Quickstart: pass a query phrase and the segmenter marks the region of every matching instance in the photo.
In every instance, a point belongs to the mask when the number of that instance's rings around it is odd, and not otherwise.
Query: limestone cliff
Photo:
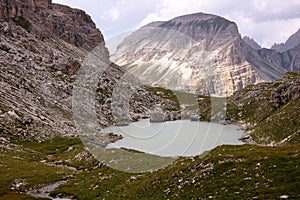
[[[141,28],[126,38],[119,46],[115,54],[112,58],[114,62],[125,67],[131,72],[144,81],[172,89],[211,95],[229,95],[245,86],[263,81],[270,81],[283,75],[286,70],[282,68],[275,67],[260,56],[257,51],[245,43],[241,38],[235,23],[218,16],[201,13],[197,13],[178,17],[168,21],[151,23]]]

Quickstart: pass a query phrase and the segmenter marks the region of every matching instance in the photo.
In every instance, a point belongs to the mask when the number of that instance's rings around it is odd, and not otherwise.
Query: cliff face
[[[83,48],[86,50],[91,50],[98,45],[102,43],[104,49],[104,39],[100,31],[96,27],[90,16],[83,11],[78,9],[74,9],[67,6],[56,4],[52,4],[52,0],[24,0],[20,1],[10,0],[1,0],[1,6],[0,21],[8,21],[12,20],[23,27],[29,32],[34,34],[42,39],[48,38],[57,37],[77,47]],[[108,58],[108,52],[106,52],[107,56]]]
[[[272,65],[262,59],[255,49],[248,46],[241,38],[235,23],[218,16],[201,13],[198,13],[175,18],[169,21],[152,23],[138,30],[125,39],[119,46],[112,60],[118,64],[124,66],[131,72],[135,74],[143,80],[156,85],[160,85],[172,89],[198,93],[202,94],[223,95],[230,95],[235,91],[249,85],[278,78],[286,71],[283,69],[274,69]]]
[[[0,20],[8,20],[11,18],[13,18],[30,14],[35,12],[39,9],[43,9],[50,8],[50,7],[52,4],[52,0],[1,0],[0,3],[1,5]]]

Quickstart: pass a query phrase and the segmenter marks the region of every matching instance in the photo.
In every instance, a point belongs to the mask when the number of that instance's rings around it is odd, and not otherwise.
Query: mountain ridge
[[[112,60],[118,64],[125,67],[129,72],[135,74],[144,81],[147,79],[154,85],[160,85],[171,89],[197,93],[202,94],[225,95],[230,95],[235,91],[251,84],[255,84],[264,81],[269,81],[280,78],[286,72],[290,69],[298,70],[298,56],[293,54],[289,59],[271,51],[264,51],[264,49],[253,48],[243,41],[240,35],[236,24],[219,16],[201,13],[180,16],[164,22],[153,22],[144,26],[133,33],[123,40],[112,57]],[[281,67],[282,63],[286,63],[289,67]],[[205,71],[209,73],[204,73],[204,78],[200,76]],[[163,80],[158,77],[164,77]]]
[[[289,37],[285,43],[276,44],[276,43],[270,48],[280,53],[282,53],[286,51],[290,50],[294,48],[298,45],[300,44],[300,29],[299,27],[298,31],[297,31]]]

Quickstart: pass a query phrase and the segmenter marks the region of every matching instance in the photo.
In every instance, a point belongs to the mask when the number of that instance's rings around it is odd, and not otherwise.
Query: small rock
[[[278,198],[283,199],[288,199],[289,196],[287,195],[282,195]]]

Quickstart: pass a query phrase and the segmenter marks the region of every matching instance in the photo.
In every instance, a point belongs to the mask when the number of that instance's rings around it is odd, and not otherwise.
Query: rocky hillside
[[[300,44],[300,28],[297,32],[290,36],[286,42],[285,43],[275,44],[271,47],[271,49],[281,53],[289,50],[294,48]]]
[[[51,1],[44,1],[1,1],[0,44],[0,64],[1,68],[0,79],[1,88],[0,93],[0,125],[1,135],[6,136],[13,134],[17,137],[21,136],[24,139],[34,139],[39,140],[56,135],[77,135],[73,120],[72,99],[73,86],[76,79],[76,74],[87,66],[87,58],[91,50],[97,46],[93,53],[97,52],[97,58],[103,62],[106,66],[97,65],[98,68],[105,67],[104,72],[98,76],[96,95],[97,123],[100,127],[116,122],[111,110],[112,92],[125,72],[109,61],[109,54],[101,33],[95,26],[90,17],[83,11],[65,6],[51,3]],[[148,110],[157,103],[172,106],[160,98],[151,94],[142,87],[133,91],[140,92],[130,99],[130,114],[128,113],[127,119],[132,120],[148,114]],[[140,114],[134,116],[134,111]]]
[[[266,145],[280,145],[290,143],[300,143],[300,123],[299,119],[300,111],[300,73],[288,72],[282,79],[268,83],[261,83],[257,85],[250,86],[240,91],[236,92],[233,96],[229,98],[228,107],[228,117],[234,121],[239,121],[244,124],[249,135],[244,138],[249,139],[256,143]]]
[[[13,20],[17,24],[21,25],[26,31],[31,33],[40,39],[51,38],[55,36],[77,47],[82,47],[87,50],[91,50],[104,41],[101,32],[96,27],[90,16],[83,11],[78,9],[74,9],[67,6],[57,4],[53,4],[51,0],[24,0],[26,1],[1,0],[1,6],[0,21],[6,21]]]
[[[119,46],[114,56],[112,57],[113,61],[129,70],[131,72],[136,74],[144,80],[155,85],[160,85],[171,89],[202,94],[217,95],[229,95],[236,91],[249,85],[258,83],[264,81],[269,81],[280,78],[285,72],[291,69],[297,71],[299,68],[299,58],[297,53],[290,54],[288,51],[283,55],[276,53],[278,52],[257,48],[252,48],[253,44],[249,46],[249,40],[244,41],[240,36],[236,24],[221,17],[213,15],[201,13],[197,13],[178,17],[164,22],[153,22],[141,28],[126,38]]]

